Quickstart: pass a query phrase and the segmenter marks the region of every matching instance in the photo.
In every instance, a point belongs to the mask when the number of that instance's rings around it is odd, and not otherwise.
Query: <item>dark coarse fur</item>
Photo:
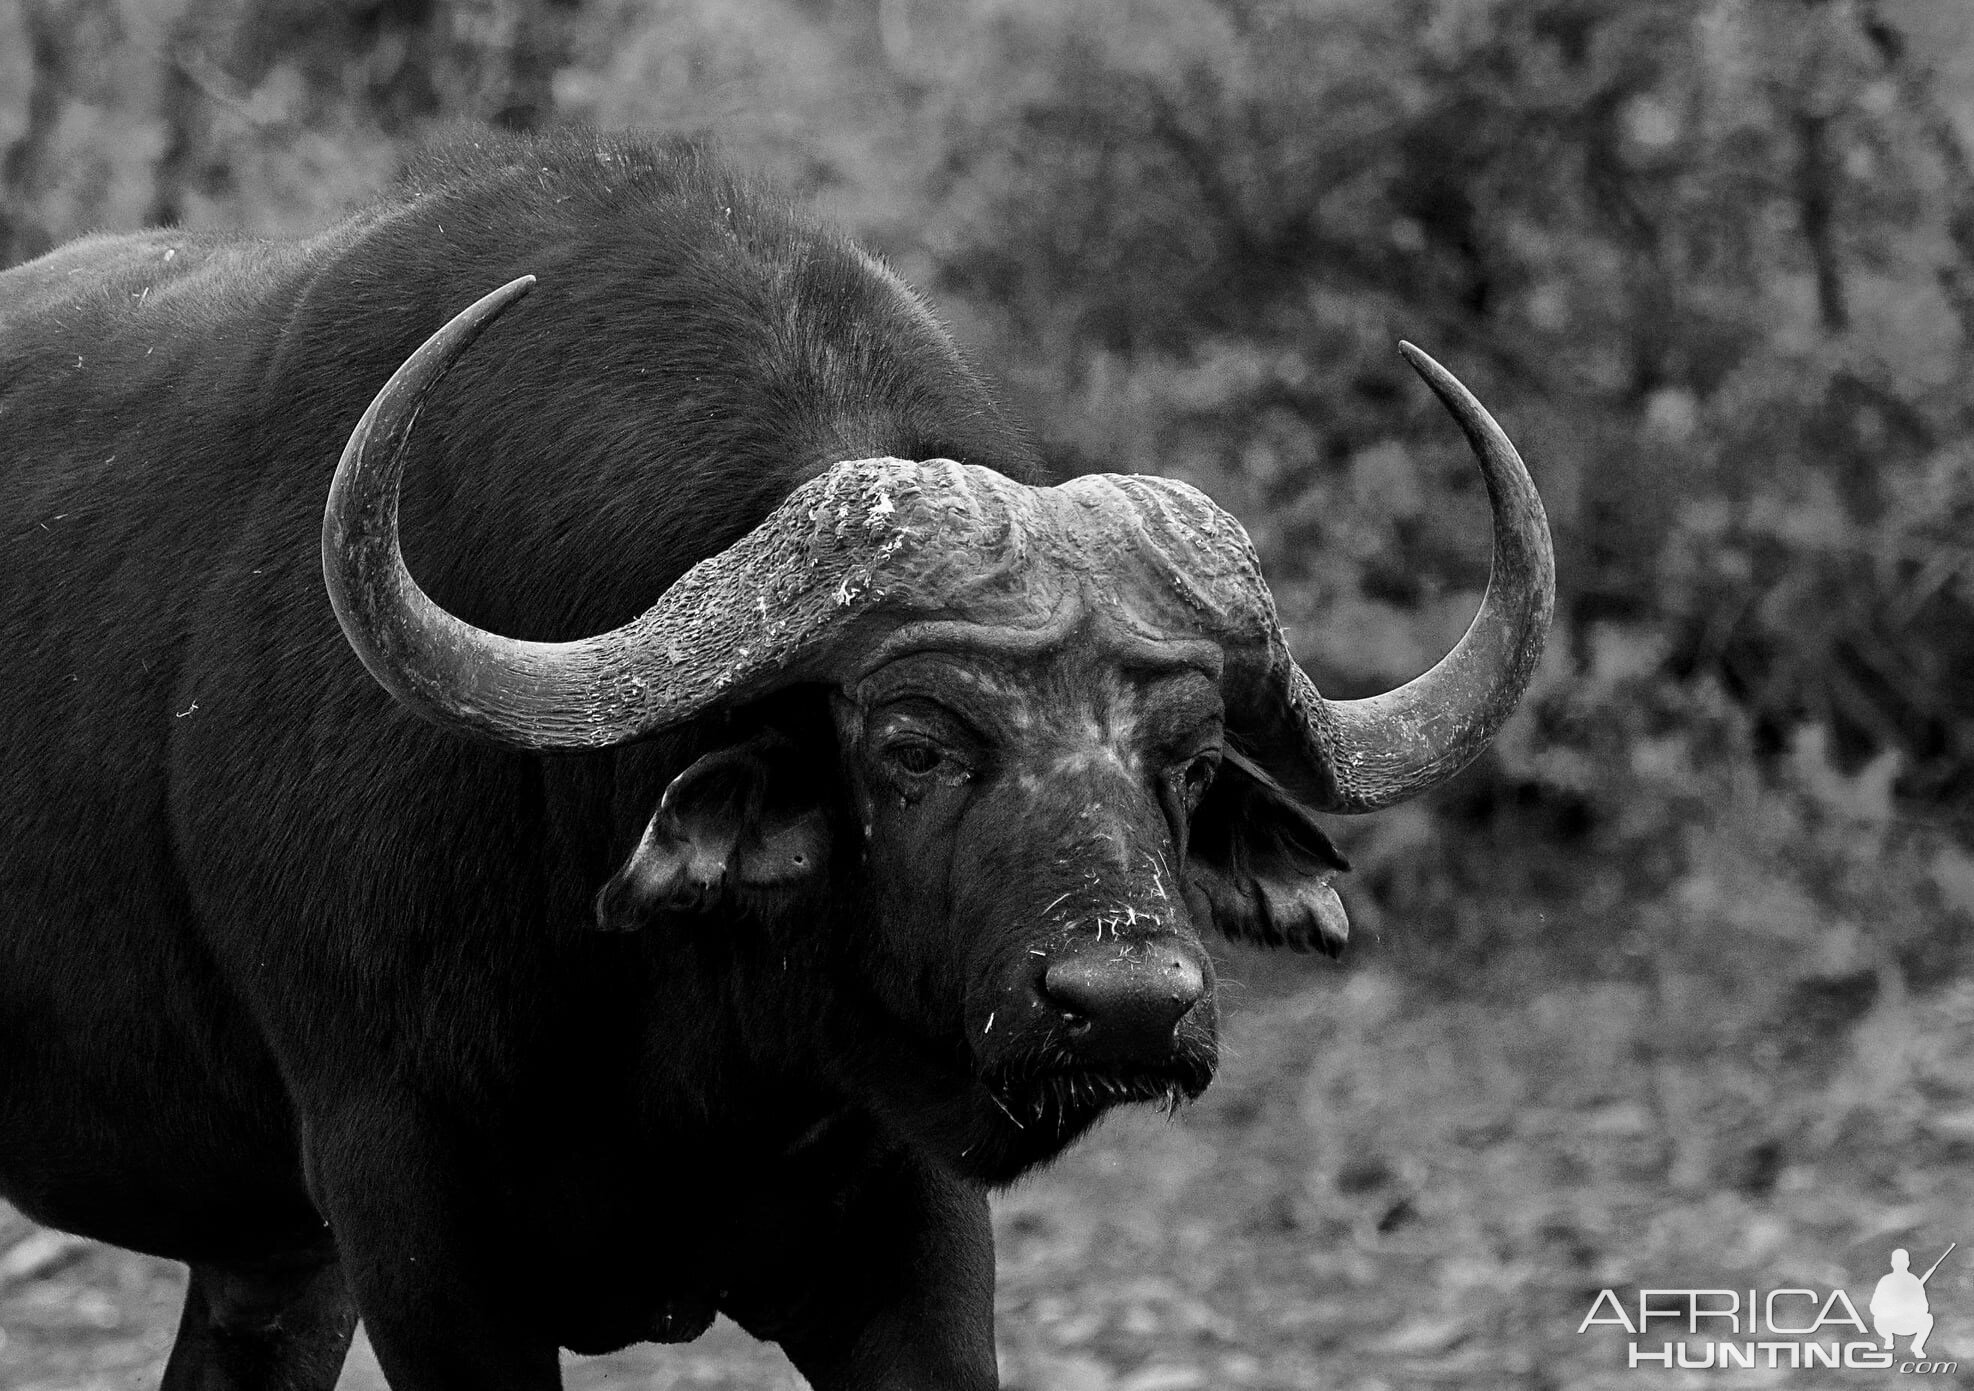
[[[520,638],[566,639],[623,623],[688,567],[746,532],[800,481],[841,458],[945,456],[1041,482],[1035,459],[917,298],[866,255],[743,182],[699,147],[572,135],[461,142],[423,159],[386,199],[310,239],[267,243],[168,231],[91,239],[0,275],[0,1052],[0,1191],[39,1220],[194,1264],[185,1329],[166,1384],[327,1383],[349,1335],[353,1286],[394,1387],[553,1387],[556,1343],[584,1350],[696,1333],[716,1307],[783,1345],[816,1386],[991,1384],[991,1262],[980,1190],[923,1161],[843,1093],[829,1050],[897,1051],[863,1008],[836,931],[758,932],[717,921],[675,933],[594,932],[590,896],[630,850],[666,782],[715,737],[697,728],[613,753],[535,757],[456,740],[396,706],[355,661],[324,598],[317,551],[322,504],[341,444],[379,384],[434,328],[485,291],[525,272],[541,282],[436,391],[415,434],[402,519],[407,561],[435,599],[471,622]],[[281,1339],[252,1333],[269,1308],[287,1309]]]

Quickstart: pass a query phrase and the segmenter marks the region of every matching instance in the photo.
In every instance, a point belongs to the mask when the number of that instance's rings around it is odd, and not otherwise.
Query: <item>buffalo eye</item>
[[[1183,764],[1180,773],[1182,799],[1189,812],[1196,809],[1201,799],[1212,783],[1219,767],[1219,755],[1217,751],[1196,756]]]
[[[910,739],[897,741],[885,750],[886,757],[897,770],[914,777],[930,774],[947,761],[944,752],[927,740]]]
[[[968,760],[948,744],[917,729],[894,731],[880,741],[877,748],[879,770],[888,782],[903,796],[914,800],[937,785],[956,785],[971,779],[973,770]]]
[[[1158,783],[1158,794],[1174,838],[1182,856],[1186,853],[1189,823],[1204,799],[1218,772],[1222,756],[1221,747],[1216,743],[1166,763]]]
[[[1167,794],[1174,810],[1188,817],[1196,810],[1217,773],[1220,757],[1218,749],[1209,749],[1169,765],[1165,773]]]

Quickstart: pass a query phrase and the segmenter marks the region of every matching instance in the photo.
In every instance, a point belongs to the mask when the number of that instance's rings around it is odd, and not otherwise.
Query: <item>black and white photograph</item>
[[[1974,1386],[1974,0],[0,0],[0,1391],[1907,1391]]]

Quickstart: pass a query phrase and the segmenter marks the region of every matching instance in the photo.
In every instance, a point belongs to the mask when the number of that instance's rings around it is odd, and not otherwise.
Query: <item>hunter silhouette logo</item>
[[[1890,1255],[1891,1271],[1879,1280],[1869,1303],[1874,1329],[1882,1339],[1886,1349],[1893,1348],[1895,1336],[1911,1336],[1910,1350],[1913,1357],[1922,1359],[1926,1356],[1924,1345],[1934,1323],[1924,1286],[1957,1245],[1955,1241],[1936,1259],[1923,1276],[1915,1277],[1910,1273],[1908,1251],[1896,1248]]]

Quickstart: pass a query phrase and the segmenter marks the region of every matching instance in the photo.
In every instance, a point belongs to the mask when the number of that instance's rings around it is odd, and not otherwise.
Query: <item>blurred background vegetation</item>
[[[387,181],[407,149],[452,121],[704,130],[862,237],[928,292],[1065,470],[1142,470],[1196,481],[1250,526],[1303,662],[1331,695],[1362,695],[1415,675],[1458,636],[1486,579],[1485,503],[1462,441],[1392,349],[1405,336],[1441,357],[1489,404],[1530,458],[1558,536],[1562,591],[1551,649],[1524,710],[1485,760],[1430,803],[1343,825],[1357,942],[1342,970],[1228,950],[1230,1056],[1210,1097],[1171,1126],[1128,1118],[1001,1203],[1004,1376],[1036,1391],[1179,1391],[1202,1386],[1627,1386],[1622,1340],[1574,1332],[1599,1287],[1849,1285],[1860,1308],[1892,1245],[1974,1248],[1974,393],[1974,10],[1959,0],[0,0],[0,266],[87,231],[165,221],[281,234],[316,228]],[[45,1388],[126,1385],[130,1367],[157,1366],[174,1320],[172,1270],[39,1233],[0,1213],[0,1382]],[[578,1385],[782,1385],[786,1366],[727,1331],[701,1351],[639,1354],[571,1369]],[[1935,1354],[1974,1362],[1974,1258],[1935,1277]],[[346,1384],[377,1385],[359,1354]]]

